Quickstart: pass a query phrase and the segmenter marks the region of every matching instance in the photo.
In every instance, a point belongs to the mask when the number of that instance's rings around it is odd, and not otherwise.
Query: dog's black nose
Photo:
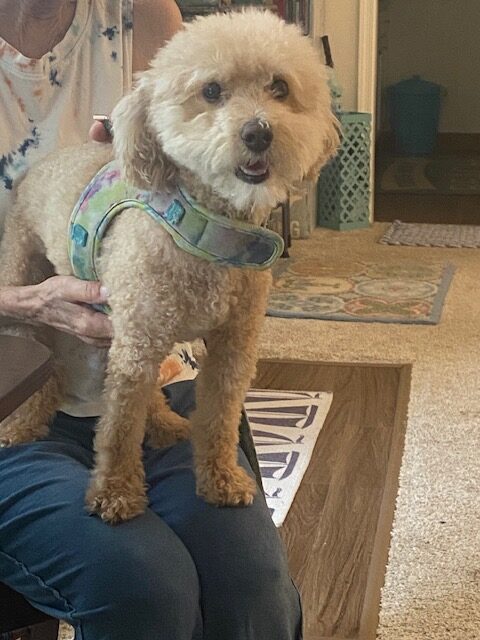
[[[244,124],[241,130],[241,138],[249,150],[256,152],[262,152],[268,149],[273,139],[273,133],[270,124],[264,120],[256,118],[249,121]]]

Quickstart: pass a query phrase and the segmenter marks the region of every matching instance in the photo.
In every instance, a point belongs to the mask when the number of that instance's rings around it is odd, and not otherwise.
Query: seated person
[[[0,450],[0,579],[46,613],[72,624],[78,639],[151,640],[299,640],[301,636],[301,610],[298,594],[289,576],[284,550],[260,492],[251,506],[243,508],[217,508],[196,497],[191,445],[186,441],[164,449],[145,448],[144,458],[148,485],[149,508],[143,515],[115,527],[85,513],[84,497],[93,461],[93,438],[96,419],[95,403],[87,397],[75,404],[75,398],[55,416],[47,439]],[[123,94],[130,89],[133,72],[144,69],[157,49],[182,25],[174,0],[147,0],[112,2],[104,0],[0,0],[0,228],[14,197],[14,186],[30,166],[51,150],[87,140],[93,113],[109,113]],[[108,346],[111,335],[110,320],[87,305],[107,300],[100,282],[88,283],[69,277],[51,276],[34,286],[0,288],[0,316],[14,317],[35,324],[49,325],[99,347]],[[173,409],[186,416],[194,404],[193,380],[164,387]],[[80,388],[88,389],[88,370],[77,369]],[[98,123],[90,134],[99,141],[108,137]],[[239,450],[240,463],[252,474],[244,453]]]

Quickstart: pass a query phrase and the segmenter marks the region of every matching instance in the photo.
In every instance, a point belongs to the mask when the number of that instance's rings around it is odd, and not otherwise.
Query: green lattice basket
[[[317,202],[317,221],[319,226],[340,230],[347,230],[370,226],[370,148],[371,114],[356,112],[341,112],[338,116],[341,124],[342,140],[338,154],[322,170],[318,181]]]

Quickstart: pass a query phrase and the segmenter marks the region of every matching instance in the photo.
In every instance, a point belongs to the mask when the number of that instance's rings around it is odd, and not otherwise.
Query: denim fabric
[[[148,485],[149,507],[143,515],[117,526],[108,525],[84,510],[84,497],[93,461],[94,418],[76,418],[59,413],[56,417],[46,440],[0,450],[0,579],[26,597],[34,606],[74,625],[77,640],[298,640],[301,636],[301,612],[298,594],[289,576],[283,548],[260,491],[252,506],[241,508],[216,508],[196,496],[190,443],[184,442],[159,450],[144,447],[144,460]],[[181,414],[188,414],[194,404],[193,383],[179,383],[168,388],[172,407]],[[239,462],[252,474],[243,452],[239,450]]]

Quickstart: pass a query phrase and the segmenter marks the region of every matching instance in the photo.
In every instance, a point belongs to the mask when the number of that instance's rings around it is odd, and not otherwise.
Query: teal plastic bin
[[[442,87],[437,84],[427,81],[416,75],[411,78],[400,82],[388,88],[388,102],[390,122],[394,134],[396,150],[399,154],[418,156],[431,154],[435,148],[438,132],[441,103],[441,97]]]

